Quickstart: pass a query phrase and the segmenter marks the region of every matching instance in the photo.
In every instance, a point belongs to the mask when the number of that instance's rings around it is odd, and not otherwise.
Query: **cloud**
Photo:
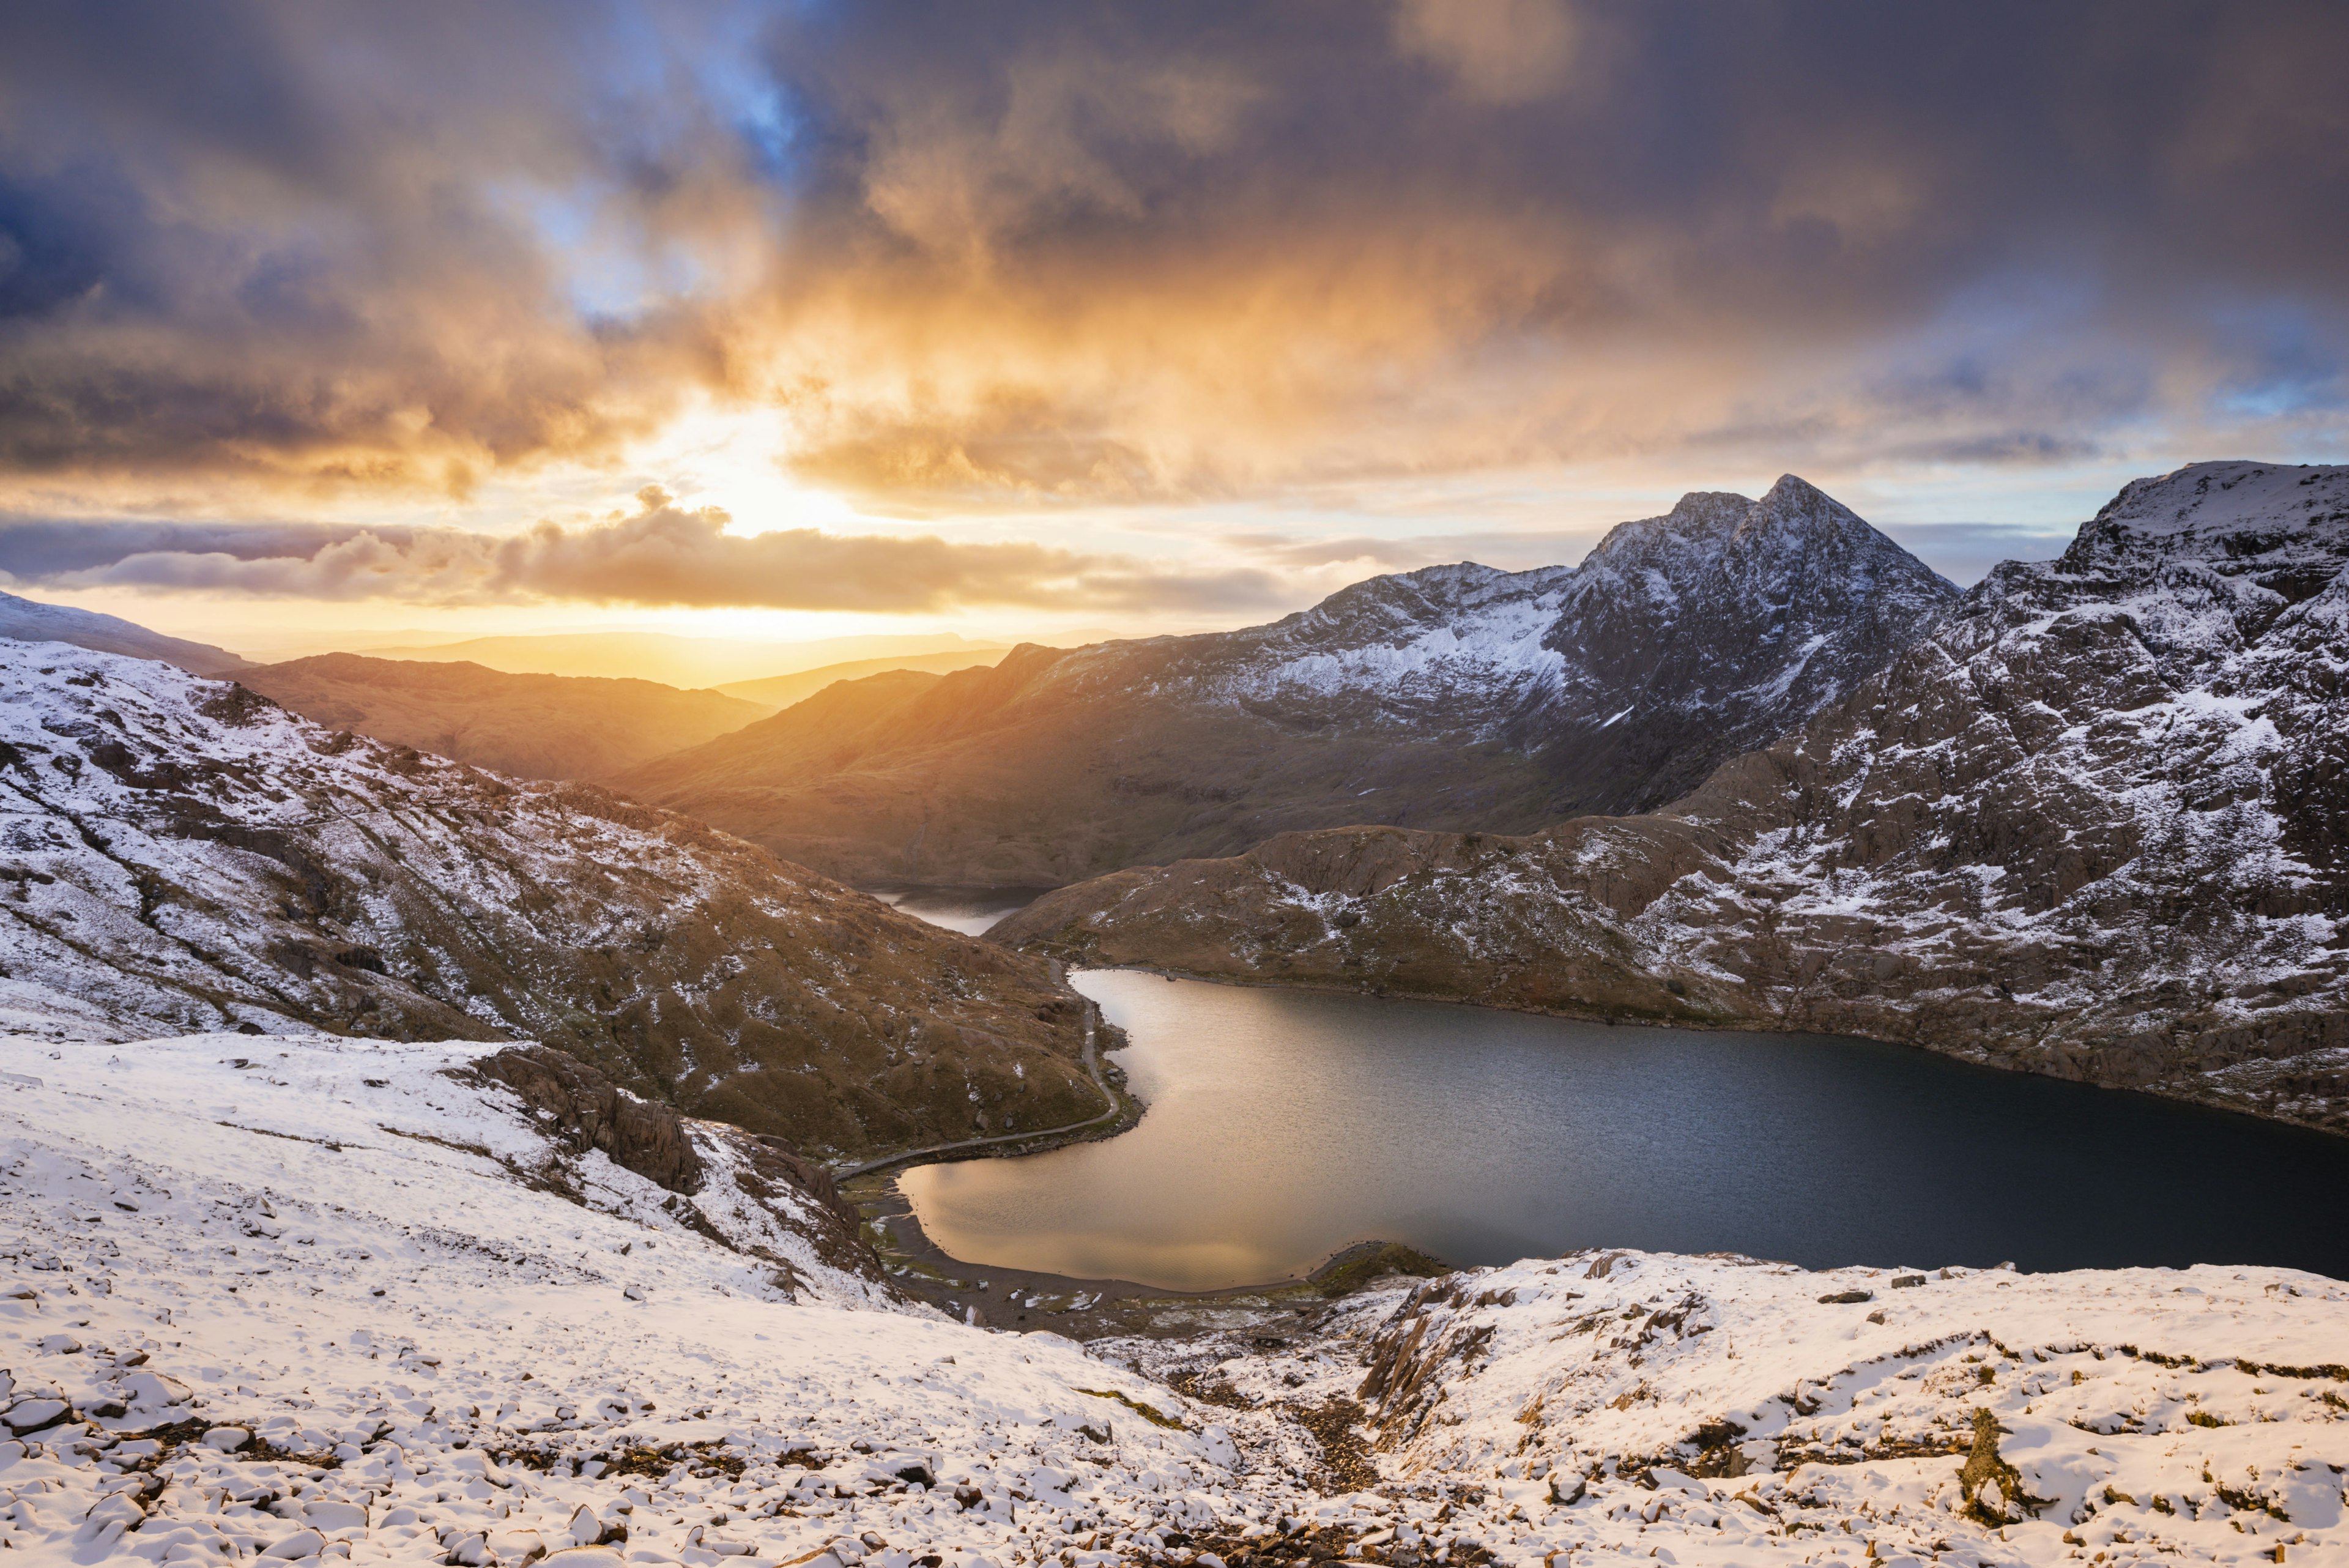
[[[513,536],[449,529],[383,529],[295,524],[225,525],[0,519],[0,566],[18,586],[71,589],[121,588],[318,600],[395,599],[414,605],[457,606],[562,601],[644,607],[740,607],[911,612],[990,606],[1169,612],[1233,612],[1292,607],[1293,589],[1272,573],[1247,568],[1185,572],[1026,543],[957,543],[932,536],[850,535],[802,528],[740,535],[727,532],[730,519],[718,508],[682,509],[657,487],[645,490],[635,513],[576,526],[546,522]]]
[[[105,6],[0,7],[0,472],[47,484],[303,497],[448,493],[562,464],[603,472],[707,400],[773,409],[793,472],[894,514],[1217,499],[1527,465],[1749,455],[1755,471],[2044,465],[2156,441],[2270,450],[2349,444],[2337,373],[2349,343],[2349,101],[2335,83],[2349,14],[2327,0],[1874,7],[1499,0],[1123,6],[1085,0],[678,7],[605,0],[383,8],[348,0],[192,0],[122,21]]]
[[[1402,48],[1446,67],[1467,96],[1500,104],[1534,99],[1556,86],[1575,44],[1575,19],[1563,0],[1403,0],[1395,10],[1395,32]]]

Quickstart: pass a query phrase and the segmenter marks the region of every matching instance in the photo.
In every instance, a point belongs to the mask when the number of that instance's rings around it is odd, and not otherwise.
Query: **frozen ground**
[[[1196,1338],[1094,1344],[978,1330],[899,1302],[832,1245],[803,1194],[745,1202],[735,1134],[688,1123],[705,1179],[687,1196],[560,1142],[508,1091],[458,1070],[485,1047],[214,1035],[129,1044],[0,1040],[0,1562],[231,1562],[253,1555],[462,1563],[720,1562],[895,1568],[1188,1560],[1580,1563],[2349,1561],[2341,1501],[2349,1436],[2349,1286],[2291,1272],[2217,1268],[2048,1276],[1848,1270],[1823,1275],[1741,1260],[1587,1254],[1371,1291],[1279,1342],[1214,1312]]]

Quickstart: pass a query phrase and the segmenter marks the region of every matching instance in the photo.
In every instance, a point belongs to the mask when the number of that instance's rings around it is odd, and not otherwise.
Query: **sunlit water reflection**
[[[1739,1252],[1818,1266],[2018,1262],[2024,1270],[2203,1262],[2286,1264],[2349,1276],[2349,1141],[2153,1098],[1970,1066],[1910,1048],[1816,1036],[1621,1028],[1477,1009],[1330,993],[1212,985],[1123,971],[1088,971],[1076,981],[1133,1040],[1120,1058],[1149,1110],[1138,1128],[1113,1139],[1027,1158],[916,1168],[901,1183],[930,1236],[961,1260],[1197,1290],[1289,1276],[1357,1239],[1400,1239],[1458,1263],[1498,1262],[1592,1245]]]

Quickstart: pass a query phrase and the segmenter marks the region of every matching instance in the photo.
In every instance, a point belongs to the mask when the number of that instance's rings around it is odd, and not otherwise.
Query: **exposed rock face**
[[[0,1017],[14,1028],[121,1041],[236,1028],[409,1039],[536,1039],[574,1054],[635,1093],[830,1154],[862,1154],[1083,1120],[1102,1105],[1081,1065],[1082,1004],[1038,961],[921,923],[693,821],[624,802],[589,785],[529,784],[308,723],[241,687],[195,679],[164,665],[58,648],[0,644]]]
[[[1617,527],[1580,566],[1510,574],[1465,564],[1373,579],[1274,625],[1226,634],[1100,645],[1068,652],[1023,646],[994,668],[931,677],[897,673],[833,689],[763,722],[621,776],[616,784],[849,879],[1045,886],[1130,865],[1232,853],[1282,831],[1365,823],[1527,832],[1577,811],[1645,809],[1686,791],[1723,758],[1771,741],[1849,690],[1932,624],[1957,591],[1828,496],[1789,475],[1759,502],[1723,493],[1689,495],[1669,515]]]
[[[1199,973],[1366,987],[1531,1008],[1859,1033],[2065,1077],[2163,1090],[2349,1131],[2349,469],[2205,463],[2128,486],[2054,564],[2001,566],[1922,641],[1798,733],[1726,764],[1693,794],[1651,816],[1580,818],[1526,838],[1361,829],[1279,837],[1244,857],[1123,873],[1049,896],[991,934],[1092,961],[1158,963]]]
[[[336,653],[239,670],[242,684],[326,727],[343,729],[517,776],[600,782],[666,753],[698,744],[764,717],[771,708],[711,691],[685,691],[647,680],[506,673],[472,663],[406,661]]]
[[[95,650],[161,660],[198,674],[221,675],[247,669],[250,661],[224,649],[160,634],[119,618],[65,606],[50,605],[0,592],[0,637],[27,642],[59,642]]]
[[[535,1044],[509,1048],[476,1061],[471,1067],[480,1076],[506,1085],[543,1120],[564,1148],[575,1155],[597,1148],[621,1166],[675,1193],[697,1191],[704,1173],[680,1116],[671,1107],[627,1095],[598,1072],[564,1053]]]
[[[728,1124],[686,1118],[669,1106],[629,1095],[591,1066],[562,1051],[535,1044],[513,1046],[448,1072],[461,1083],[499,1085],[512,1091],[567,1164],[595,1150],[678,1197],[705,1199],[697,1206],[671,1205],[669,1210],[693,1230],[734,1250],[754,1251],[785,1262],[758,1245],[755,1228],[714,1224],[747,1201],[750,1214],[781,1227],[809,1245],[821,1262],[889,1290],[880,1259],[864,1238],[860,1212],[842,1197],[831,1174],[772,1135],[753,1135]],[[557,1170],[556,1184],[575,1189],[576,1176]],[[732,1192],[712,1201],[711,1188],[722,1181]]]

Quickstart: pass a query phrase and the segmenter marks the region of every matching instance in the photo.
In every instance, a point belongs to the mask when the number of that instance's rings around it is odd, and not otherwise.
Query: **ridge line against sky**
[[[1151,8],[1043,0],[985,6],[522,0],[494,7],[247,0],[82,5],[36,0],[0,13],[0,568],[15,585],[216,641],[254,622],[520,629],[591,620],[822,635],[906,622],[992,634],[1116,616],[1138,632],[1263,619],[1376,571],[1468,557],[1509,568],[1576,559],[1613,522],[1662,513],[1681,493],[1808,477],[1961,582],[2004,556],[2048,556],[2127,479],[2213,457],[2339,462],[2349,445],[2349,101],[2333,77],[2349,49],[2349,10],[2300,0],[1894,7],[1764,0],[1739,7],[1596,0],[1316,0]],[[144,523],[329,538],[298,570],[214,552],[130,548]],[[80,576],[42,571],[78,529]]]

